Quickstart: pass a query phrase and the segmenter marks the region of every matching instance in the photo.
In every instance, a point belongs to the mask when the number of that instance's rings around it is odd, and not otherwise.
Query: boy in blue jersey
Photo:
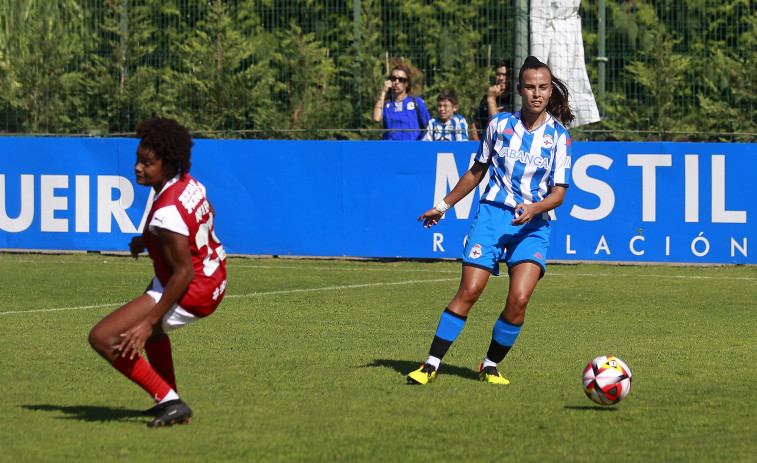
[[[385,130],[383,140],[418,140],[422,137],[423,131],[428,123],[430,116],[425,104],[421,98],[412,95],[412,78],[408,67],[401,64],[394,67],[381,89],[373,109],[373,118],[375,122],[383,122]],[[392,101],[385,101],[388,94]]]
[[[419,217],[425,228],[436,225],[446,211],[476,188],[490,169],[490,181],[480,200],[479,209],[469,231],[463,256],[462,278],[457,293],[442,313],[426,362],[407,376],[408,383],[427,384],[435,379],[441,360],[465,325],[469,311],[480,296],[490,276],[499,274],[499,262],[505,260],[509,276],[509,290],[504,309],[494,324],[490,345],[484,360],[479,366],[479,380],[502,385],[510,384],[498,370],[498,365],[509,352],[521,330],[527,305],[536,285],[545,272],[552,211],[562,204],[570,178],[571,156],[570,136],[564,126],[572,121],[574,117],[568,105],[568,90],[564,83],[553,76],[548,66],[534,57],[528,57],[519,71],[518,90],[523,102],[521,112],[497,114],[488,124],[473,164],[447,196],[434,207]]]
[[[455,113],[458,109],[458,100],[457,93],[451,89],[446,89],[439,93],[437,100],[437,109],[439,114],[439,118],[432,118],[427,125],[422,141],[464,141],[468,140],[467,132],[468,126],[465,118]]]

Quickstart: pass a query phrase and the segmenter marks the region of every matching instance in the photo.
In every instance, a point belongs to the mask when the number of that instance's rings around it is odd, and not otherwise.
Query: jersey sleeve
[[[497,127],[499,122],[499,114],[489,121],[478,149],[475,159],[478,162],[485,164],[491,164],[491,158],[496,140]]]
[[[427,125],[425,131],[422,141],[432,141],[434,140],[433,135],[433,120],[430,120]]]
[[[458,127],[455,128],[459,130],[455,134],[455,141],[468,141],[468,124],[465,118],[461,116],[458,116]]]
[[[153,215],[153,217],[149,224],[149,230],[154,233],[156,228],[164,229],[185,236],[189,236],[189,229],[175,205],[170,205],[158,209]]]
[[[566,130],[560,130],[556,145],[555,160],[553,165],[552,180],[552,184],[561,186],[568,187],[570,183],[571,168],[572,162],[572,149],[570,135]]]

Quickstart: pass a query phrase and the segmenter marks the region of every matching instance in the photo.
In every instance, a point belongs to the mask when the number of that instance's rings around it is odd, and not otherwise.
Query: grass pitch
[[[48,255],[0,254],[1,295],[0,320],[0,461],[246,461],[382,462],[413,461],[595,462],[754,461],[757,406],[755,350],[757,343],[757,267],[628,267],[601,265],[551,265],[531,300],[522,333],[500,369],[513,384],[502,388],[477,381],[476,369],[488,347],[492,327],[505,301],[507,277],[493,278],[446,358],[434,383],[425,387],[406,385],[404,376],[424,360],[440,314],[459,284],[459,262],[383,262],[230,258],[228,295],[215,315],[171,334],[180,393],[196,413],[188,425],[149,430],[136,412],[153,405],[146,393],[120,375],[90,349],[86,338],[91,327],[110,311],[139,294],[153,275],[149,260],[99,255]],[[626,361],[634,374],[630,395],[615,407],[594,405],[581,390],[582,368],[595,356],[612,354]]]

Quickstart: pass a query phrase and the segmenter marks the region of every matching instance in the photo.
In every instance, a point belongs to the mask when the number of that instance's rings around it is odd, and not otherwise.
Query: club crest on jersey
[[[545,148],[550,148],[553,144],[553,138],[551,134],[545,134],[543,137],[543,144]]]
[[[416,106],[415,103],[416,102],[410,101],[412,102],[408,102],[407,106],[407,110],[414,110]]]
[[[476,244],[471,250],[468,256],[472,259],[476,259],[482,256],[483,255],[481,246],[480,244]]]

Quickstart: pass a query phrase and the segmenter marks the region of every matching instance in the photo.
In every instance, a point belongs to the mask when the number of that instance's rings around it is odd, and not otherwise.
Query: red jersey
[[[156,227],[187,236],[195,275],[187,290],[178,303],[184,309],[196,316],[203,317],[213,312],[222,300],[226,287],[226,271],[225,264],[226,252],[214,232],[214,217],[207,199],[204,186],[188,174],[184,173],[168,182],[161,192],[154,199],[142,236],[145,245],[152,260],[156,276],[164,288],[173,272],[164,253],[162,244],[155,231]]]

